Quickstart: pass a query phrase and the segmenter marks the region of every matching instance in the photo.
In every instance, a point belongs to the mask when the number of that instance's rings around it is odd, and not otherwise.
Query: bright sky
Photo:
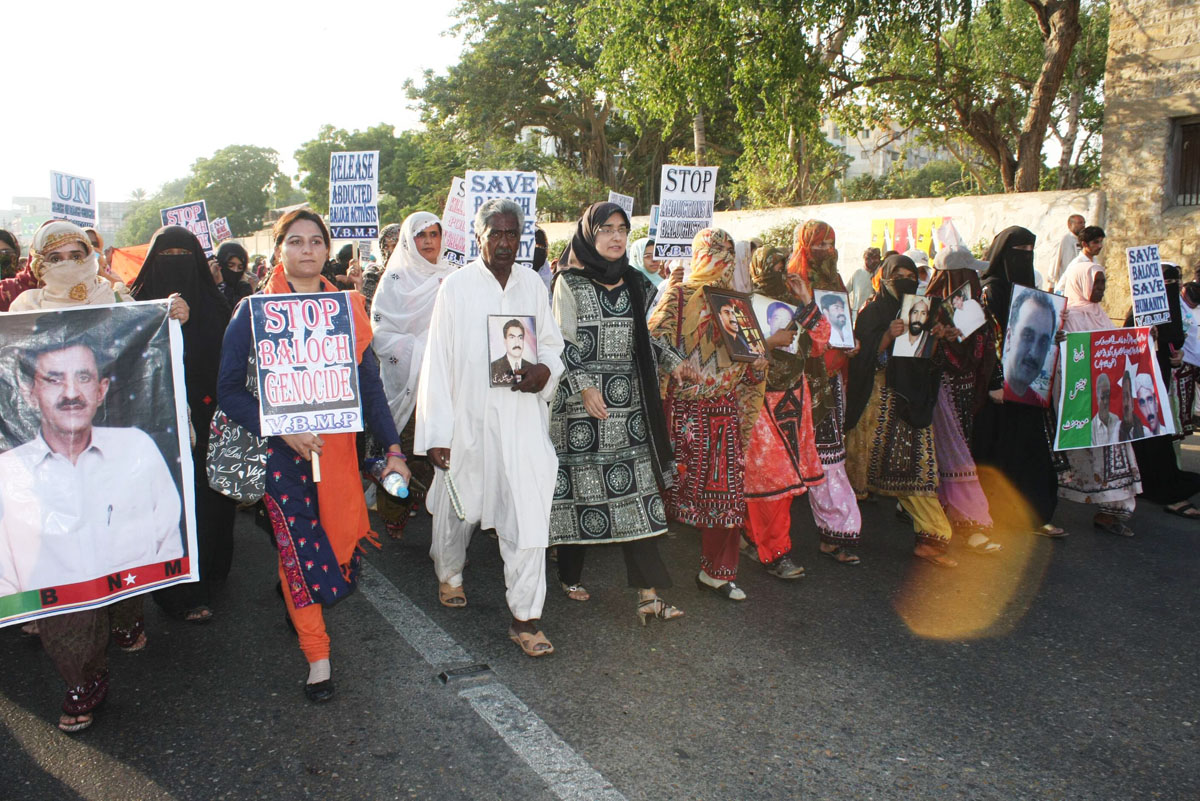
[[[95,179],[99,201],[125,201],[136,187],[152,193],[164,182],[188,175],[192,161],[233,143],[277,149],[289,177],[297,170],[291,154],[326,123],[352,131],[384,122],[406,130],[420,123],[402,89],[405,79],[419,80],[425,68],[441,72],[458,60],[460,43],[448,35],[456,0],[356,0],[275,2],[212,0],[198,4],[125,0],[110,4],[60,0],[12,3],[5,12],[6,43],[5,62],[17,86],[0,144],[4,157],[0,177],[0,207],[9,207],[12,196],[49,196],[50,169]],[[92,55],[82,55],[76,47],[85,38],[95,46]]]

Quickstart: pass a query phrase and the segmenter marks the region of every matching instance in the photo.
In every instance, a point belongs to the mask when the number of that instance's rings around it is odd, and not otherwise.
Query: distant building
[[[896,126],[886,130],[878,128],[848,131],[829,118],[825,118],[822,123],[822,132],[830,143],[842,149],[851,160],[843,177],[846,181],[865,176],[882,178],[902,162],[907,169],[920,169],[933,161],[954,159],[948,151],[919,143],[915,135]]]
[[[0,227],[17,234],[23,245],[28,245],[37,229],[46,221],[52,219],[50,197],[12,197],[13,209],[0,210]],[[101,200],[98,205],[98,230],[108,241],[123,224],[126,218],[137,204],[130,201],[107,202]]]

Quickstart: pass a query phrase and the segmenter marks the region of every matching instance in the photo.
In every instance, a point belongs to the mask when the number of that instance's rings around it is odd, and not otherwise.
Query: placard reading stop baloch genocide
[[[712,224],[717,172],[718,167],[695,167],[672,165],[663,165],[659,209],[659,216],[654,247],[654,260],[660,260],[691,257],[692,252],[691,246],[695,235]]]
[[[351,301],[348,291],[307,294],[275,295],[254,295],[249,298],[257,366],[261,430],[264,436],[316,432],[355,432],[363,430],[363,425]]]

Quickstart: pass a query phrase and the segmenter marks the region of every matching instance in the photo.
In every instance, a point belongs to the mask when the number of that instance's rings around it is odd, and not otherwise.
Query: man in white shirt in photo
[[[1062,237],[1055,249],[1054,255],[1046,275],[1045,289],[1052,292],[1057,291],[1056,286],[1070,264],[1080,254],[1080,246],[1078,240],[1078,234],[1085,226],[1085,218],[1078,214],[1071,214],[1067,221],[1068,233]]]
[[[0,455],[0,596],[52,586],[73,584],[183,557],[179,491],[156,443],[140,429],[97,427],[92,424],[106,397],[111,380],[102,376],[103,357],[99,346],[81,338],[30,351],[20,354],[21,396],[41,418],[40,434],[32,440]]]

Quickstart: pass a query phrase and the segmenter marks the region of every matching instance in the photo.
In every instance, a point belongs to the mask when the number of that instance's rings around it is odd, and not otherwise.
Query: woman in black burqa
[[[178,292],[191,307],[188,322],[182,325],[187,402],[195,438],[193,453],[199,573],[200,582],[182,584],[155,592],[154,600],[169,615],[196,623],[208,622],[213,616],[210,606],[211,586],[226,579],[231,566],[233,543],[232,532],[236,507],[232,501],[209,488],[206,472],[206,459],[210,425],[216,405],[216,389],[222,339],[231,316],[230,306],[216,284],[199,240],[181,225],[159,228],[152,239],[142,268],[129,289],[137,300],[161,299]]]

